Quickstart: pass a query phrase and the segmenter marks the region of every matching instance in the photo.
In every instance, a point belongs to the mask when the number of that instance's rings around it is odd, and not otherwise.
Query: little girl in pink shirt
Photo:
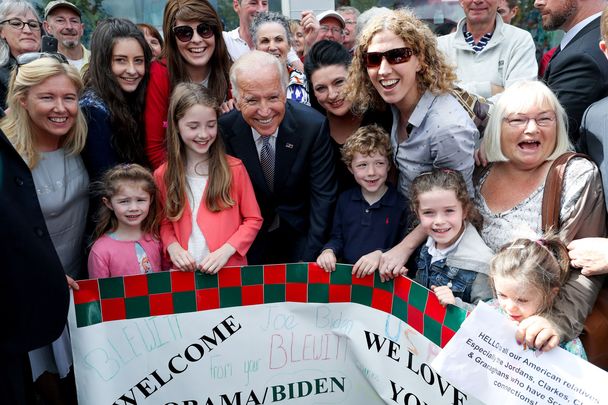
[[[88,262],[89,278],[102,278],[156,272],[162,270],[161,244],[158,238],[158,222],[154,200],[156,189],[153,177],[148,170],[137,164],[121,164],[105,172],[101,184],[102,204],[98,213],[97,224],[93,237],[95,241],[90,252]]]

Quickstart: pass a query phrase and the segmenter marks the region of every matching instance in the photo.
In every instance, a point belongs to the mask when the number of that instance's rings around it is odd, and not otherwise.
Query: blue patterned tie
[[[270,143],[270,136],[262,136],[263,144],[260,153],[260,161],[263,172],[268,186],[271,191],[273,191],[274,175],[274,152],[272,147]]]

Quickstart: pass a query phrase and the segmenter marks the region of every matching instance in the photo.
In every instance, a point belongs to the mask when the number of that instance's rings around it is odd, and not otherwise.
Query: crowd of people
[[[516,340],[544,352],[559,346],[586,359],[580,335],[608,273],[605,187],[608,183],[608,166],[603,160],[608,134],[605,107],[608,97],[608,13],[603,0],[536,0],[545,28],[567,31],[541,75],[531,34],[508,23],[517,13],[516,1],[461,0],[465,17],[441,38],[410,11],[373,8],[362,14],[351,6],[316,14],[305,10],[297,21],[269,11],[265,0],[234,0],[240,26],[225,32],[219,14],[207,0],[168,0],[164,9],[162,35],[151,25],[114,17],[100,21],[93,30],[88,50],[82,43],[82,10],[66,0],[49,1],[42,20],[27,0],[4,0],[0,5],[0,100],[5,115],[0,121],[0,228],[5,264],[1,303],[11,328],[1,339],[0,388],[11,403],[75,404],[69,332],[66,326],[68,288],[78,289],[78,280],[174,270],[215,274],[224,267],[257,264],[312,262],[331,273],[339,262],[352,264],[354,278],[378,273],[383,281],[407,275],[434,292],[442,305],[456,305],[471,311],[479,301],[488,301],[518,324]]]

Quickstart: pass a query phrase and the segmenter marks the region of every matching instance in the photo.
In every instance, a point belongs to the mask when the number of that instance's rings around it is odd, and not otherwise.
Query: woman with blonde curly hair
[[[385,102],[390,105],[393,116],[391,136],[395,164],[399,172],[399,190],[404,196],[408,196],[411,183],[419,174],[429,171],[434,167],[442,167],[460,171],[465,178],[469,194],[473,196],[472,175],[474,164],[473,152],[479,134],[473,122],[459,103],[450,93],[455,79],[455,74],[437,48],[437,41],[428,27],[407,10],[398,10],[388,14],[378,16],[369,21],[361,33],[350,70],[348,94],[356,109],[364,111],[370,108],[381,109]],[[383,254],[380,270],[384,277],[394,276],[404,270],[404,263],[413,251],[426,237],[417,227],[398,246]]]

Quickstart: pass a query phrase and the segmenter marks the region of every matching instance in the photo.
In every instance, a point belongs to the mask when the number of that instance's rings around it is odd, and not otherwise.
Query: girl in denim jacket
[[[421,247],[417,262],[415,281],[434,291],[442,305],[453,304],[471,311],[479,300],[487,300],[493,297],[488,280],[489,263],[494,253],[484,244],[476,229],[481,223],[481,218],[470,199],[463,176],[459,172],[449,169],[435,169],[417,177],[412,184],[411,195],[412,210],[416,213],[422,228],[428,236],[426,243]]]

